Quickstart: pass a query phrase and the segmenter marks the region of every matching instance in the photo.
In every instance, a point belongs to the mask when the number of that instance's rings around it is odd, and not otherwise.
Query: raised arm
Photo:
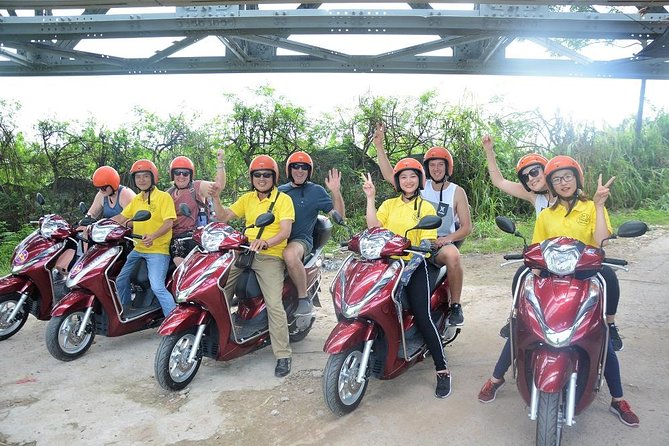
[[[385,130],[385,124],[381,122],[377,123],[373,139],[373,143],[376,149],[379,167],[383,177],[387,182],[394,186],[393,168],[386,153],[384,148]]]
[[[595,205],[596,218],[595,225],[594,238],[598,245],[600,245],[604,239],[611,234],[607,225],[605,213],[605,203],[610,193],[610,187],[616,177],[612,177],[602,186],[602,175],[600,174],[598,178],[597,191],[593,197],[593,201]]]
[[[341,216],[344,220],[346,218],[345,213],[345,205],[341,191],[341,173],[338,169],[334,168],[329,170],[328,175],[325,181],[326,188],[331,192],[333,203],[333,210],[336,210]]]
[[[382,226],[376,215],[375,198],[375,186],[371,178],[371,176],[368,172],[366,175],[362,173],[363,185],[363,190],[367,198],[366,203],[366,220],[368,229]]]
[[[493,185],[502,191],[510,195],[527,201],[534,205],[536,196],[533,192],[528,192],[521,183],[507,180],[502,176],[497,164],[492,139],[489,135],[485,135],[482,140],[482,144],[486,155],[488,171]]]
[[[198,195],[204,202],[204,198],[209,197],[213,197],[221,192],[225,187],[227,180],[225,166],[225,155],[223,150],[219,149],[217,152],[217,161],[216,178],[215,182],[205,181],[200,181],[199,186]]]

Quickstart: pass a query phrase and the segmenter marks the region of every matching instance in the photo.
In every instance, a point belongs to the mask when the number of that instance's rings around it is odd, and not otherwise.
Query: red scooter
[[[11,261],[11,274],[0,278],[0,341],[10,338],[22,328],[31,313],[39,320],[50,320],[52,307],[65,295],[65,280],[55,266],[58,259],[67,248],[77,249],[79,255],[81,251],[81,242],[76,233],[76,229],[60,216],[55,214],[48,214],[39,219],[38,228],[29,235],[15,248]],[[44,197],[38,193],[36,201],[41,207],[44,203]]]
[[[536,445],[556,445],[560,443],[562,427],[574,425],[574,416],[582,412],[594,399],[602,384],[608,345],[608,331],[605,321],[605,307],[606,285],[599,272],[604,265],[627,270],[625,260],[606,258],[603,249],[586,245],[579,241],[565,237],[558,237],[525,247],[523,254],[506,255],[505,259],[511,264],[522,260],[528,269],[516,285],[510,323],[512,361],[518,389],[529,407],[529,418],[536,421]],[[641,222],[627,222],[620,227],[618,233],[608,238],[641,236],[647,231],[647,225]],[[496,217],[497,225],[503,231],[521,237],[512,221],[505,217]]]
[[[112,337],[124,335],[157,326],[164,317],[161,307],[154,297],[149,285],[140,280],[133,279],[134,289],[133,310],[124,309],[117,295],[115,280],[133,246],[134,240],[142,237],[132,234],[132,229],[109,219],[105,219],[88,226],[89,249],[72,268],[66,280],[66,286],[70,290],[53,309],[46,331],[46,346],[52,356],[62,361],[71,361],[83,355],[92,344],[96,334]],[[146,221],[152,215],[147,211],[139,211],[130,221]]]
[[[344,243],[352,253],[344,262],[332,283],[330,289],[338,322],[330,334],[323,349],[330,355],[325,367],[322,380],[324,398],[331,411],[340,416],[351,412],[358,407],[364,395],[371,375],[380,379],[392,379],[402,374],[429,354],[429,350],[415,324],[413,315],[409,312],[400,279],[406,266],[403,259],[395,259],[390,256],[401,256],[411,253],[424,258],[430,250],[419,247],[413,247],[408,239],[380,227],[363,231]],[[444,346],[454,341],[461,329],[448,325],[447,320],[450,309],[448,285],[445,266],[440,271],[431,299],[431,309],[435,323],[441,335]],[[414,229],[435,229],[441,225],[441,218],[434,216],[423,217]]]
[[[253,270],[247,269],[238,278],[235,288],[235,297],[228,300],[223,292],[230,269],[239,253],[247,249],[248,237],[224,223],[215,222],[195,231],[193,238],[198,244],[175,272],[173,282],[174,292],[178,305],[162,323],[159,332],[163,337],[156,353],[155,362],[155,376],[161,386],[167,390],[179,390],[188,385],[197,374],[203,355],[221,361],[228,361],[270,344],[267,313],[263,297]],[[307,273],[308,294],[317,306],[321,277],[320,267],[323,263],[323,249],[331,233],[332,224],[328,218],[319,215],[314,234],[314,250],[304,260]],[[304,339],[310,331],[315,319],[314,315],[295,317],[298,301],[297,291],[287,273],[283,285],[283,303],[287,313],[290,341],[296,342]],[[254,225],[261,228],[274,222],[274,214],[267,213],[259,215]]]

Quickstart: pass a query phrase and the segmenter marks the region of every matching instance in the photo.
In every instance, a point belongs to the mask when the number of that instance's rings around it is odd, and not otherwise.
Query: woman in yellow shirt
[[[557,200],[552,206],[542,211],[536,221],[532,243],[538,243],[553,237],[564,236],[576,239],[588,245],[599,246],[612,232],[605,204],[610,192],[609,186],[615,181],[615,176],[603,185],[600,174],[596,191],[591,201],[583,192],[584,176],[581,166],[570,156],[557,156],[549,161],[544,170],[548,186]],[[610,411],[619,417],[620,421],[629,426],[638,427],[639,419],[624,399],[618,360],[610,338],[604,375],[612,397]],[[495,367],[492,378],[486,382],[479,395],[479,400],[485,403],[494,401],[497,390],[504,384],[504,374],[511,364],[510,345],[508,339]],[[613,293],[619,293],[618,281],[612,269],[605,266],[601,272],[606,284],[608,301]],[[492,398],[481,398],[481,394],[491,394]]]
[[[422,164],[413,158],[404,158],[397,163],[393,170],[396,190],[401,193],[398,197],[389,199],[383,202],[377,211],[375,205],[375,187],[369,174],[364,179],[363,189],[367,197],[366,218],[368,228],[382,227],[402,236],[407,230],[415,226],[422,217],[436,214],[434,207],[420,196],[420,192],[425,182],[425,174]],[[451,394],[451,378],[438,331],[430,316],[431,274],[432,265],[424,261],[413,272],[405,289],[417,325],[427,344],[433,359],[437,373],[436,397],[445,398]],[[437,234],[436,230],[417,230],[409,232],[407,236],[413,245],[417,246],[423,243],[436,241]]]

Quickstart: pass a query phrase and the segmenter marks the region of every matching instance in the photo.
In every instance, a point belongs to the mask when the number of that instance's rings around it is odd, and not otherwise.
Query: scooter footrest
[[[424,340],[421,334],[417,333],[414,336],[406,338],[406,343],[407,347],[406,350],[409,357],[413,357],[424,345]],[[400,345],[400,348],[398,356],[403,359],[409,359],[405,357],[404,349]]]

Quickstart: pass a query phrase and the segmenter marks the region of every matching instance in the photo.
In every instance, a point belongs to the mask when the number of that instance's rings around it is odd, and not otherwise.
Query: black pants
[[[445,370],[447,366],[439,332],[430,315],[430,298],[431,294],[438,270],[431,264],[427,262],[423,262],[413,273],[405,289],[409,302],[411,310],[417,325],[428,347],[434,362],[437,371]]]

